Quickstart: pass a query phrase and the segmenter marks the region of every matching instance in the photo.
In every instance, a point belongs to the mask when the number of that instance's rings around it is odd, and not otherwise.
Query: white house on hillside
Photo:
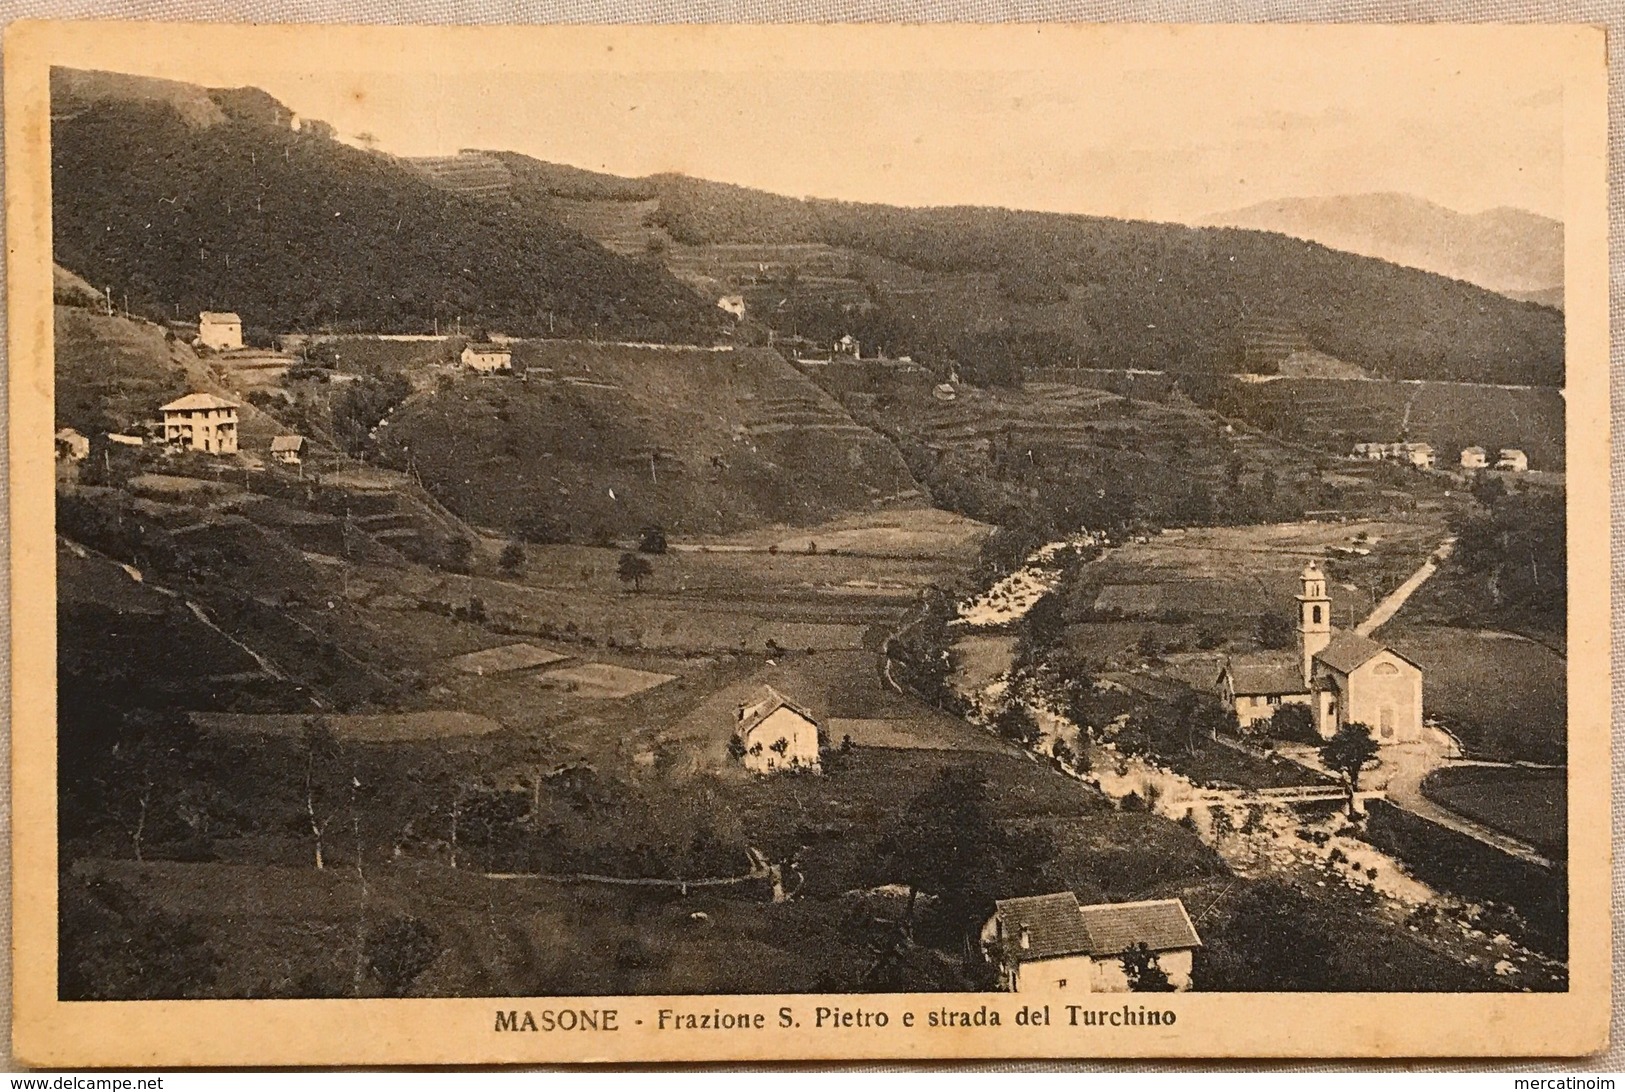
[[[199,342],[203,347],[217,351],[226,351],[237,350],[243,348],[242,323],[238,314],[229,312],[205,312],[200,313],[199,324]]]
[[[1356,722],[1371,726],[1379,743],[1387,744],[1418,741],[1422,731],[1422,670],[1416,663],[1383,644],[1353,631],[1336,631],[1331,624],[1331,606],[1325,574],[1312,559],[1300,575],[1298,654],[1270,653],[1235,656],[1226,661],[1217,680],[1217,689],[1244,729],[1269,719],[1283,703],[1309,706],[1317,734],[1328,739],[1344,724]]]
[[[62,428],[55,433],[55,451],[57,459],[75,462],[82,461],[88,457],[90,450],[90,440],[76,429],[70,428]]]
[[[1519,449],[1500,449],[1496,469],[1517,472],[1527,472],[1529,468],[1528,458],[1525,452]]]
[[[719,298],[716,305],[720,309],[732,315],[739,320],[743,320],[746,315],[747,305],[743,295],[727,295]]]
[[[213,394],[192,393],[161,407],[165,443],[211,454],[235,454],[238,450],[238,412],[240,404]]]
[[[1075,994],[1129,991],[1130,987],[1122,956],[1143,943],[1176,991],[1190,989],[1194,949],[1203,945],[1180,899],[1170,899],[1080,906],[1073,891],[996,901],[996,910],[981,932],[984,952],[999,969],[1001,986],[1007,991],[1034,994]]]
[[[822,728],[811,713],[790,701],[771,687],[764,687],[762,694],[753,702],[741,705],[737,708],[732,748],[747,769],[764,774],[789,769],[819,770]]]
[[[1487,452],[1482,446],[1472,446],[1462,450],[1460,457],[1460,464],[1463,469],[1484,469],[1487,465]]]
[[[462,363],[472,370],[481,374],[507,373],[512,371],[511,350],[502,345],[491,343],[470,342],[464,349],[461,356]]]

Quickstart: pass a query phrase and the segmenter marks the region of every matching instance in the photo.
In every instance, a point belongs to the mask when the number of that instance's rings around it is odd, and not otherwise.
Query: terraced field
[[[514,533],[539,517],[553,519],[575,542],[627,538],[649,523],[683,534],[728,532],[777,523],[802,527],[892,502],[918,489],[900,456],[882,437],[854,422],[839,403],[769,350],[710,351],[636,348],[564,342],[517,342],[514,365],[524,379],[461,379],[450,390],[430,390],[414,396],[377,431],[384,459],[395,466],[412,466],[430,489],[454,511],[480,524]]]

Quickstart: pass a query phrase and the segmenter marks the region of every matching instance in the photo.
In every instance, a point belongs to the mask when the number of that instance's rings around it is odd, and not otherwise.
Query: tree
[[[1358,778],[1365,764],[1378,755],[1379,747],[1368,725],[1351,721],[1342,725],[1333,736],[1323,742],[1320,747],[1321,760],[1326,766],[1344,777],[1347,785],[1349,813],[1355,815],[1355,795],[1358,790]]]
[[[638,548],[639,552],[649,554],[662,555],[666,553],[668,548],[667,536],[663,528],[658,525],[650,525],[640,530]]]
[[[439,932],[430,924],[411,917],[398,917],[376,924],[368,931],[364,944],[366,964],[387,997],[403,997],[414,980],[433,963],[442,949]]]
[[[617,568],[617,575],[622,582],[632,584],[635,592],[641,592],[641,582],[654,574],[653,565],[645,558],[633,552],[625,552],[620,556]]]
[[[1296,638],[1296,632],[1290,621],[1282,614],[1275,612],[1264,612],[1258,616],[1255,626],[1255,637],[1262,646],[1268,649],[1282,649],[1290,647]]]
[[[343,757],[342,745],[327,721],[322,718],[311,718],[302,726],[300,742],[303,759],[303,801],[305,818],[313,839],[315,867],[320,871],[325,867],[324,840],[327,829],[339,806],[339,801],[345,798],[335,781],[334,772]]]
[[[1143,940],[1124,951],[1120,957],[1130,990],[1134,992],[1174,992],[1175,988],[1166,972],[1161,968],[1159,957]]]
[[[1319,744],[1321,740],[1314,728],[1314,713],[1308,705],[1295,702],[1287,702],[1276,708],[1269,721],[1268,734],[1276,739]]]
[[[1023,746],[1029,746],[1037,742],[1041,733],[1034,714],[1024,703],[1018,700],[1012,700],[994,717],[993,726],[1001,737]]]
[[[882,835],[880,846],[887,872],[909,886],[907,925],[912,930],[919,893],[934,895],[940,923],[970,944],[992,910],[994,898],[1026,893],[1039,885],[1039,872],[1054,850],[1043,838],[1027,831],[1017,838],[1004,830],[992,816],[987,782],[973,770],[957,767],[940,771],[935,781],[910,801]]]
[[[522,544],[517,541],[510,541],[503,547],[499,557],[499,565],[502,571],[511,575],[516,573],[524,566],[526,559],[526,553]]]

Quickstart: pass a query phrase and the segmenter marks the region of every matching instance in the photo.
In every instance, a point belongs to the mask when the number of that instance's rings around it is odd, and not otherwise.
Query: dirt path
[[[1379,602],[1367,618],[1355,627],[1354,632],[1366,637],[1390,620],[1422,585],[1436,573],[1440,564],[1451,555],[1455,542],[1455,538],[1447,538],[1414,573]]]
[[[1422,789],[1422,781],[1437,765],[1425,757],[1403,754],[1399,748],[1385,748],[1377,771],[1370,775],[1372,780],[1386,772],[1385,787],[1390,802],[1404,809],[1454,831],[1474,838],[1523,861],[1548,869],[1555,867],[1554,863],[1531,846],[1446,808],[1426,796]]]

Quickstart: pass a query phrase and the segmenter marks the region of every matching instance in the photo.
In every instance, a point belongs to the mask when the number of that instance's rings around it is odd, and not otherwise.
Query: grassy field
[[[1558,764],[1567,760],[1567,661],[1540,644],[1508,634],[1433,626],[1389,624],[1378,636],[1421,665],[1424,671],[1424,702],[1427,712],[1438,717],[1461,739],[1470,754],[1489,758]]]
[[[1465,766],[1440,769],[1427,776],[1422,791],[1430,798],[1460,814],[1528,843],[1553,859],[1563,860],[1567,852],[1567,771]]]
[[[1437,519],[1420,517],[1413,520],[1361,520],[1185,530],[1161,534],[1115,547],[1099,560],[1084,566],[1059,593],[1066,596],[1069,646],[1080,656],[1125,671],[1147,664],[1197,689],[1209,689],[1220,656],[1257,649],[1256,633],[1262,616],[1272,615],[1290,634],[1296,625],[1300,573],[1309,559],[1320,560],[1328,573],[1334,626],[1352,629],[1381,597],[1408,577],[1446,533]],[[1366,556],[1338,556],[1337,550],[1370,549]],[[1146,640],[1156,646],[1148,654]]]

